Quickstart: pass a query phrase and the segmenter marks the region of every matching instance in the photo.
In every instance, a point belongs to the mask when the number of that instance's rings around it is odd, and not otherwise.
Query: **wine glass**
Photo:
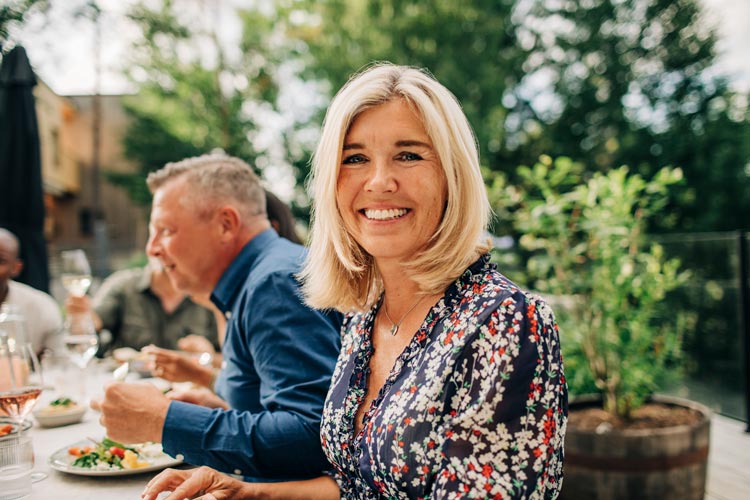
[[[61,281],[64,288],[71,294],[75,296],[81,297],[85,295],[92,282],[91,269],[84,250],[76,249],[61,252]]]
[[[24,419],[30,413],[41,393],[43,386],[42,369],[30,343],[20,341],[3,330],[0,333],[0,408],[17,424],[19,436],[22,432]]]
[[[72,362],[84,370],[97,351],[99,342],[93,319],[89,313],[70,313],[66,317],[63,327],[63,339],[65,347]],[[73,296],[81,297],[85,295],[92,281],[90,266],[84,250],[79,249],[61,251],[61,281],[64,288]]]
[[[89,363],[96,353],[99,345],[99,341],[95,326],[91,315],[86,313],[82,314],[69,314],[66,318],[64,325],[63,338],[63,342],[69,358],[72,362],[82,370],[85,370]]]
[[[43,388],[42,367],[26,334],[25,327],[25,319],[17,305],[5,303],[0,306],[0,407],[16,424],[19,433],[15,441],[20,444],[7,451],[19,453],[16,458],[5,457],[16,463],[30,463],[24,459],[30,456],[33,468],[33,452],[30,439],[23,440],[24,421],[37,402]],[[30,477],[32,483],[42,480],[48,476],[44,472],[31,472]]]

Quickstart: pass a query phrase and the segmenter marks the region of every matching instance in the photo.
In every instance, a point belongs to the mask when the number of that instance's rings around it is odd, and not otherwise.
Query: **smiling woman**
[[[486,243],[480,240],[490,215],[473,135],[455,97],[425,72],[407,67],[381,63],[354,77],[336,96],[329,109],[313,165],[314,212],[310,250],[302,276],[308,304],[348,312],[342,328],[342,347],[323,411],[320,439],[334,474],[300,483],[240,484],[209,469],[166,472],[149,482],[144,499],[151,500],[163,489],[175,490],[168,500],[182,498],[203,490],[221,498],[283,498],[287,499],[478,498],[555,499],[562,483],[562,448],[567,416],[567,400],[557,328],[552,310],[538,297],[524,292],[500,274],[490,262]]]

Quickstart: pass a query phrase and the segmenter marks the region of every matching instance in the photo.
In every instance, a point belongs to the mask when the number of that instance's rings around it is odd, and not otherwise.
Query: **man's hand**
[[[100,423],[107,430],[107,436],[114,440],[127,444],[147,442],[162,442],[162,431],[170,401],[157,387],[148,383],[133,383],[115,382],[105,387],[104,398],[100,400],[92,400],[91,405],[93,409],[101,411]]]
[[[215,354],[215,350],[212,344],[206,337],[194,334],[191,334],[179,339],[177,343],[178,348],[183,351],[195,353],[200,353],[207,352],[211,354]]]
[[[65,307],[66,311],[70,314],[79,314],[90,313],[92,309],[89,297],[85,295],[80,296],[69,294],[66,298],[65,303]]]
[[[103,325],[101,318],[94,311],[89,297],[85,295],[79,296],[69,294],[66,298],[64,306],[68,314],[73,315],[89,314],[94,322],[95,329],[98,331],[102,329]]]
[[[156,376],[172,382],[192,382],[201,386],[208,387],[211,385],[213,370],[210,366],[205,366],[200,364],[197,358],[193,358],[188,354],[166,349],[159,348],[153,345],[142,348],[142,352],[146,353],[151,357],[151,361],[153,365],[152,373]]]
[[[214,408],[229,409],[229,405],[217,395],[206,388],[195,388],[197,389],[179,390],[174,390],[167,393],[167,397],[173,400],[194,404],[210,408]]]

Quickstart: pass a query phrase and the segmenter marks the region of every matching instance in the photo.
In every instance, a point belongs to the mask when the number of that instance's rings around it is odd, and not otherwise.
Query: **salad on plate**
[[[180,464],[182,460],[181,456],[174,458],[164,453],[160,443],[146,443],[126,445],[105,437],[99,441],[92,439],[75,443],[68,447],[59,450],[51,456],[49,462],[52,468],[64,472],[81,475],[121,475],[152,471]]]

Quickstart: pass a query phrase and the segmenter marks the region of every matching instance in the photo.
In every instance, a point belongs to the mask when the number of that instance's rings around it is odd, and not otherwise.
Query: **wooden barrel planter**
[[[693,409],[702,416],[697,423],[656,429],[614,430],[599,433],[568,428],[565,440],[565,454],[563,486],[560,498],[564,500],[624,500],[628,499],[649,500],[703,500],[706,482],[711,412],[707,407],[685,399],[663,396],[654,396],[650,402]],[[601,406],[601,401],[591,397],[571,400],[570,411],[574,412],[578,408]]]

